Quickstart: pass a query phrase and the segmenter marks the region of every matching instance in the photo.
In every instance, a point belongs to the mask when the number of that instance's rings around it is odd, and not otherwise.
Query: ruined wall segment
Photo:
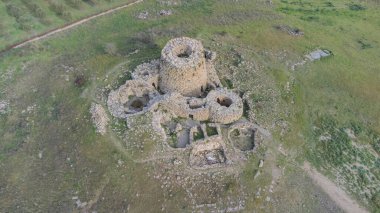
[[[189,118],[200,121],[205,121],[209,119],[209,108],[205,106],[203,106],[191,107],[188,102],[187,98],[178,93],[173,92],[175,93],[168,94],[163,97],[160,101],[160,106],[165,109],[171,112],[179,117],[185,118]]]
[[[160,65],[160,61],[158,60],[152,60],[152,61],[148,63],[144,63],[136,67],[136,68],[132,74],[132,78],[135,79],[139,79],[143,80],[157,89],[158,84],[158,80]]]
[[[177,92],[185,96],[200,96],[206,88],[208,79],[207,75],[205,54],[203,46],[198,40],[185,37],[171,39],[163,49],[161,53],[160,65],[159,86],[160,90],[165,93]]]
[[[210,109],[210,121],[218,123],[227,124],[231,123],[240,119],[243,114],[243,103],[241,98],[235,93],[222,88],[218,88],[218,89],[210,91],[206,98],[206,104]]]
[[[120,118],[125,118],[129,115],[132,115],[139,112],[146,112],[151,105],[152,105],[154,101],[153,98],[159,95],[155,88],[143,80],[140,79],[136,80],[129,80],[123,85],[116,90],[111,91],[108,97],[107,103],[109,110],[113,116]]]

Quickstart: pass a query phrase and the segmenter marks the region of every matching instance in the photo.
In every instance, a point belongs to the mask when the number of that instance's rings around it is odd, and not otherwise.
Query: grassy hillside
[[[27,0],[2,0],[0,3],[0,49],[3,49],[8,46],[47,31],[96,13],[131,2],[127,0],[59,0],[35,0],[31,1]]]
[[[71,30],[8,52],[0,57],[0,99],[9,102],[9,108],[5,114],[0,114],[0,212],[49,211],[71,212],[79,211],[73,197],[79,197],[81,201],[93,202],[88,210],[145,212],[160,209],[171,211],[196,211],[200,204],[197,198],[188,197],[188,192],[179,186],[174,187],[171,196],[153,176],[171,172],[161,168],[159,162],[152,164],[137,163],[135,159],[144,159],[146,152],[140,155],[127,147],[121,137],[127,133],[129,142],[145,142],[149,148],[154,143],[148,134],[137,135],[121,121],[113,120],[109,131],[104,137],[96,134],[88,112],[92,101],[104,105],[108,92],[122,83],[138,64],[159,57],[161,49],[170,38],[181,36],[193,37],[202,41],[204,46],[218,53],[216,64],[218,74],[226,85],[244,93],[248,97],[246,117],[272,132],[275,141],[265,144],[257,154],[249,159],[242,172],[232,176],[222,177],[226,186],[220,188],[218,199],[209,202],[225,203],[232,197],[243,197],[246,212],[255,209],[260,212],[286,211],[293,212],[334,212],[339,211],[327,196],[306,177],[300,168],[306,159],[372,212],[380,211],[380,61],[380,6],[374,1],[287,1],[217,0],[201,1],[197,0],[179,1],[175,4],[149,0],[111,15],[97,19]],[[82,2],[78,10],[68,1],[61,2],[70,14],[70,19],[55,13],[49,6],[52,1],[42,0],[34,1],[46,14],[45,18],[33,14],[23,0],[7,1],[0,2],[0,48],[22,39],[125,1],[96,0],[95,6]],[[303,60],[304,55],[318,48],[330,49],[332,56],[291,69],[291,65]],[[23,29],[22,23],[7,14],[7,5],[15,5],[24,11],[31,29]],[[281,25],[299,29],[305,33],[298,38],[276,28]],[[279,173],[283,175],[272,194],[268,191],[273,175]],[[173,16],[153,15],[162,9],[173,9]],[[151,16],[144,20],[137,19],[136,14],[147,10]],[[149,115],[138,121],[149,130]],[[264,169],[258,168],[258,159],[265,159]],[[279,145],[287,151],[286,157],[278,152]],[[86,81],[79,85],[74,82],[79,76]],[[259,178],[252,178],[261,170]]]

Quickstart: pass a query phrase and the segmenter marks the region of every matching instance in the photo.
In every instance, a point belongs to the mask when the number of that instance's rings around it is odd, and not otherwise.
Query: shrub
[[[40,6],[35,3],[31,2],[33,1],[27,0],[22,0],[22,3],[28,8],[32,15],[38,18],[42,18],[46,17],[46,14]]]
[[[314,140],[317,141],[316,147],[322,161],[325,161],[335,166],[341,165],[345,162],[350,161],[346,157],[345,153],[349,153],[352,149],[352,145],[348,136],[346,133],[344,128],[339,128],[336,120],[330,116],[325,115],[320,117],[316,120],[314,124],[316,128],[313,131]],[[326,133],[329,134],[330,138],[329,140],[325,140],[321,141],[319,138]]]
[[[84,0],[82,1],[92,6],[96,5],[98,3],[94,0]]]
[[[232,89],[233,88],[233,84],[231,80],[227,78],[223,78],[222,80],[221,78],[221,83],[223,86],[229,88],[227,89]]]
[[[23,30],[27,31],[31,29],[32,27],[29,22],[29,19],[24,16],[24,11],[20,8],[12,4],[8,4],[6,7],[6,8],[8,15],[9,15],[15,18],[17,23],[18,23],[20,29]]]
[[[58,3],[51,1],[50,4],[50,9],[58,16],[66,20],[70,20],[71,18],[71,14],[70,12],[66,10],[66,8],[62,3]]]
[[[84,86],[85,82],[86,84],[86,79],[84,75],[80,75],[76,77],[74,83],[76,87],[80,87]]]
[[[217,135],[218,134],[217,129],[216,127],[212,127],[208,125],[207,124],[206,129],[207,135],[210,136]]]
[[[22,21],[22,23],[20,20],[19,24],[19,28],[24,31],[28,31],[32,29],[32,25],[26,22]]]
[[[331,2],[325,2],[326,7],[334,7],[334,4]]]
[[[356,41],[359,43],[359,44],[361,48],[361,49],[365,49],[372,48],[372,45],[371,44],[359,39],[359,40]]]
[[[202,131],[197,131],[199,132],[194,132],[193,135],[194,141],[195,141],[199,140],[204,139],[204,135]]]
[[[3,36],[7,35],[6,34],[5,26],[4,25],[1,19],[0,22],[0,37]]]
[[[82,3],[82,1],[80,0],[65,0],[66,4],[73,8],[78,9],[79,9]]]
[[[118,54],[118,50],[116,45],[114,44],[116,43],[106,43],[104,47],[105,54],[106,53],[110,55],[116,55]]]
[[[350,4],[349,7],[350,10],[355,11],[365,10],[366,8],[364,6],[357,4]]]
[[[6,6],[6,10],[8,14],[9,15],[17,19],[21,17],[23,15],[23,11],[18,7],[12,4],[9,4]]]
[[[372,202],[379,208],[380,208],[380,191],[376,193],[372,198]]]

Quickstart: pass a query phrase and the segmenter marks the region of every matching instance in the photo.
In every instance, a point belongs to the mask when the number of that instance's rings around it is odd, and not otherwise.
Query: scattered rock
[[[181,1],[179,0],[157,0],[157,2],[158,2],[162,5],[171,6],[175,6],[180,5]]]
[[[145,11],[141,12],[137,15],[138,20],[139,19],[140,19],[144,20],[148,18],[149,14],[149,12]]]
[[[320,60],[322,58],[330,56],[332,53],[328,50],[324,50],[318,49],[314,51],[304,56],[311,61]]]
[[[260,175],[260,171],[257,171],[255,175],[254,174],[254,179],[255,179]]]
[[[182,161],[178,159],[174,159],[173,162],[174,165],[181,165],[182,163]]]
[[[292,72],[293,71],[299,66],[304,66],[302,65],[306,64],[307,60],[305,59],[299,62],[294,63],[291,67]]]
[[[287,156],[287,154],[283,147],[282,146],[281,144],[278,148],[278,151],[285,156]]]
[[[348,128],[344,130],[348,136],[349,137],[352,139],[355,139],[356,137],[354,131],[352,129],[348,129]]]
[[[319,137],[319,141],[327,141],[331,140],[331,135],[327,133],[324,134]]]
[[[259,168],[262,168],[264,163],[265,162],[261,159],[259,163]]]
[[[273,27],[276,29],[284,32],[285,32],[292,36],[303,36],[304,34],[305,33],[298,28],[293,28],[289,26],[285,25],[277,25]]]
[[[328,50],[324,50],[318,49],[304,56],[304,60],[303,58],[302,61],[297,62],[292,65],[291,66],[291,70],[293,70],[294,71],[297,67],[305,65],[308,61],[312,61],[319,60],[322,58],[328,57],[332,55],[332,52]]]
[[[87,204],[87,202],[82,202],[78,199],[79,200],[75,200],[77,201],[75,202],[77,206],[77,208],[84,208]]]
[[[209,50],[205,50],[205,58],[211,61],[214,61],[216,58],[216,52],[214,52]]]
[[[175,133],[176,131],[177,133],[181,131],[183,128],[181,124],[179,123],[178,122],[175,129]]]
[[[97,130],[97,132],[103,135],[106,133],[109,119],[103,107],[99,104],[92,103],[94,104],[91,105],[90,112],[92,115],[92,120]]]
[[[0,100],[0,114],[4,114],[8,111],[9,107],[9,102],[4,100]]]
[[[161,10],[159,13],[160,16],[169,16],[173,14],[172,10]]]

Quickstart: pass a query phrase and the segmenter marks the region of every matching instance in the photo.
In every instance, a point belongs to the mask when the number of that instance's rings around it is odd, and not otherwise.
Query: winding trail
[[[118,11],[136,4],[143,2],[145,0],[137,0],[135,1],[118,7],[112,8],[107,10],[79,20],[71,23],[65,26],[58,28],[52,30],[41,34],[16,44],[10,46],[3,50],[0,50],[0,53],[3,53],[12,49],[14,49],[22,47],[30,43],[44,39],[53,35],[70,29],[87,22],[99,17]]]
[[[346,212],[349,213],[367,213],[368,211],[363,208],[353,199],[343,190],[340,188],[333,182],[313,168],[312,168],[308,162],[305,162],[303,168],[311,179],[324,190],[326,194],[342,209]]]

